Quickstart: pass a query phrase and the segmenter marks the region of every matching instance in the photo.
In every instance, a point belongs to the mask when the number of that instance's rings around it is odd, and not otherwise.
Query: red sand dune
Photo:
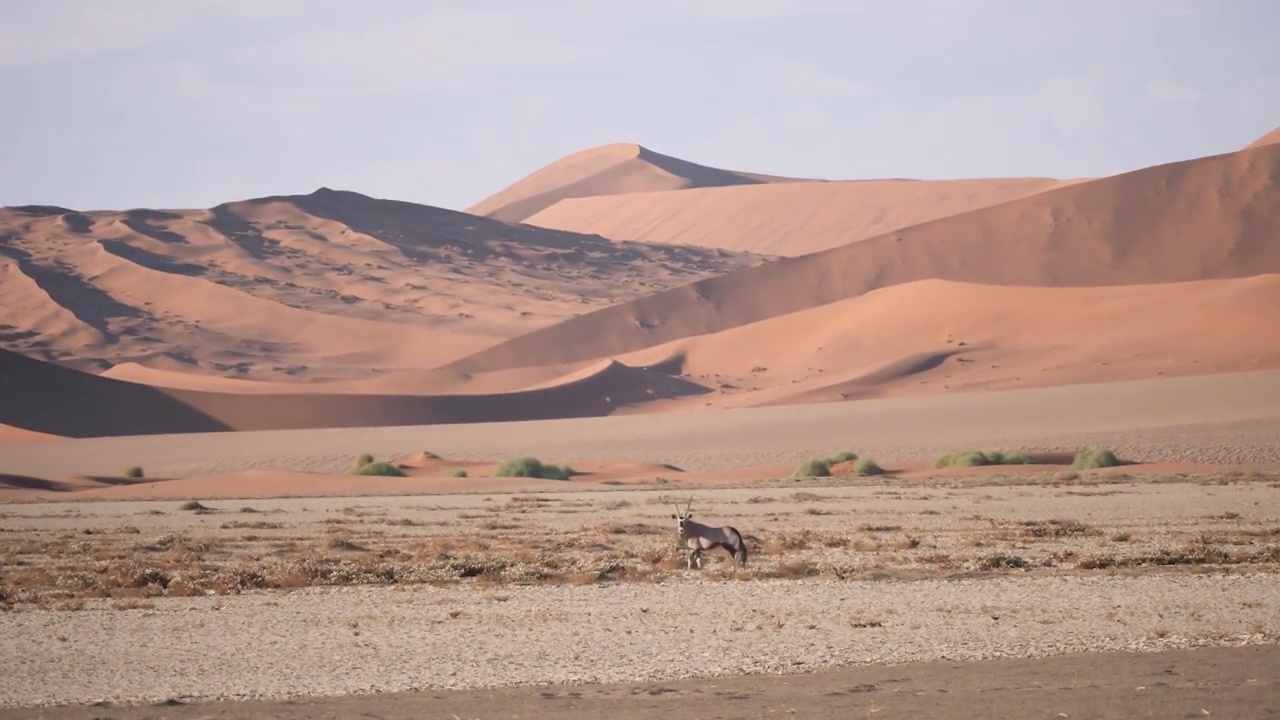
[[[824,251],[733,272],[609,307],[510,339],[442,367],[472,374],[522,367],[563,364],[613,357],[696,335],[717,332],[853,297],[896,284],[934,278],[973,283],[1034,286],[1112,286],[1240,277],[1280,271],[1280,144],[1158,166],[1050,190],[1025,198],[929,222]]]
[[[963,390],[999,389],[1270,368],[1280,368],[1280,346],[1274,332],[1280,307],[1280,273],[1254,277],[1107,287],[1014,287],[927,280],[898,284],[844,300],[714,333],[686,338],[619,357],[630,366],[658,366],[704,384],[720,386],[715,398],[692,397],[686,402],[719,407],[784,404]],[[681,402],[673,400],[640,410],[659,411]]]
[[[613,238],[688,245],[782,256],[796,256],[824,250],[901,228],[1031,195],[1074,182],[1043,178],[1001,178],[953,180],[879,180],[770,184],[626,194],[562,200],[524,220],[528,224],[546,228],[598,234]]]
[[[342,381],[375,378],[383,373],[433,367],[517,334],[599,307],[765,260],[760,257],[704,249],[615,242],[600,237],[518,226],[449,210],[323,189],[307,195],[271,197],[222,204],[208,210],[88,212],[38,206],[0,209],[0,347],[97,371],[127,361],[162,370],[270,381]]]
[[[24,443],[63,439],[61,436],[33,431],[5,424],[0,424],[0,443],[11,442],[19,442]]]
[[[1280,309],[1276,273],[1280,273],[1280,145],[1262,139],[1244,150],[1085,181],[1038,179],[834,182],[804,181],[715,170],[622,144],[589,150],[554,163],[486,201],[497,216],[549,202],[537,216],[570,215],[587,207],[616,208],[614,215],[578,216],[610,231],[803,253],[805,245],[835,247],[762,264],[763,256],[696,247],[625,242],[331,190],[222,204],[209,210],[94,212],[38,207],[0,209],[0,343],[13,352],[0,351],[0,441],[169,432],[397,425],[560,418],[705,407],[808,402],[894,394],[1027,386],[1280,366],[1270,324]]]
[[[608,415],[619,406],[706,392],[704,387],[652,371],[628,367],[616,362],[600,363],[594,370],[561,383],[518,392],[427,396],[358,394],[235,394],[157,388],[88,374],[5,351],[0,351],[0,422],[26,429],[74,437],[300,428],[377,426],[545,419]]]
[[[552,162],[497,193],[467,208],[465,212],[508,222],[516,223],[565,198],[647,192],[677,189],[794,181],[793,179],[718,169],[667,156],[632,143],[613,143],[576,152]]]
[[[1280,127],[1277,127],[1246,146],[1246,149],[1262,147],[1268,145],[1280,144]]]
[[[0,420],[15,426],[77,437],[122,434],[501,421],[593,416],[690,408],[774,405],[895,395],[1038,386],[1280,367],[1280,348],[1271,329],[1280,300],[1280,273],[1253,277],[1107,287],[1014,287],[927,280],[895,285],[852,298],[713,333],[678,340],[606,361],[559,367],[551,379],[536,379],[553,368],[502,373],[510,390],[439,395],[252,392],[169,390],[78,372],[11,353],[0,353],[0,391],[9,400],[0,410]]]

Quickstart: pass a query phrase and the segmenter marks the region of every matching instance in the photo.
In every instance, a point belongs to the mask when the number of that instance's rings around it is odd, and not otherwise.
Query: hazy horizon
[[[848,0],[653,0],[647,3],[550,0],[535,7],[510,0],[415,3],[399,0],[366,3],[224,0],[68,0],[57,5],[21,0],[0,8],[0,71],[11,109],[0,122],[7,137],[0,205],[41,204],[93,209],[208,207],[228,200],[312,191],[320,186],[462,210],[559,157],[596,145],[628,141],[693,162],[736,170],[826,179],[1105,175],[1239,149],[1280,124],[1280,52],[1268,44],[1280,22],[1280,5],[1259,0],[1046,3],[1026,0],[919,0],[892,5]]]

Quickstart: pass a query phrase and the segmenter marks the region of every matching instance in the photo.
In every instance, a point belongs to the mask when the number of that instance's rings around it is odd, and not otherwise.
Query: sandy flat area
[[[391,720],[414,720],[427,717],[479,719],[534,716],[591,720],[605,716],[622,720],[679,717],[715,717],[724,720],[758,720],[782,716],[813,718],[875,717],[890,720],[946,720],[976,717],[1085,717],[1098,720],[1216,717],[1262,719],[1280,717],[1280,689],[1273,678],[1257,670],[1280,663],[1280,647],[1269,645],[1132,653],[1083,653],[1029,660],[940,661],[886,666],[866,666],[800,675],[750,676],[651,683],[585,684],[568,687],[513,688],[344,696],[278,701],[236,701],[148,706],[0,709],[0,718],[39,718],[43,720],[145,720],[282,718],[301,720],[317,718],[376,717]]]
[[[6,680],[0,699],[5,705],[267,698],[544,684],[669,681],[683,677],[794,673],[847,665],[1046,656],[1094,650],[1128,651],[1277,642],[1273,608],[1280,597],[1273,574],[1252,576],[920,581],[913,582],[765,581],[750,584],[680,581],[651,585],[542,589],[509,588],[496,592],[373,588],[296,591],[285,600],[269,595],[162,601],[150,610],[7,614],[0,619]],[[723,610],[697,613],[687,604],[690,592]]]
[[[358,453],[369,452],[381,457],[430,451],[454,459],[496,461],[519,455],[534,455],[549,463],[594,461],[669,463],[687,471],[794,465],[812,456],[851,450],[884,463],[931,460],[939,455],[966,448],[1072,450],[1081,445],[1107,445],[1128,460],[1149,462],[1280,463],[1280,370],[1121,382],[788,406],[674,413],[660,417],[639,415],[538,422],[166,435],[0,444],[0,468],[5,472],[53,479],[74,475],[117,475],[130,465],[142,465],[152,476],[182,476],[259,469],[343,472]]]
[[[1044,657],[1080,652],[1127,651],[1277,643],[1280,486],[1272,476],[1197,480],[1170,478],[1102,484],[992,482],[698,490],[696,513],[709,522],[733,521],[750,540],[753,560],[744,572],[713,555],[704,571],[685,571],[671,542],[670,493],[664,489],[556,494],[545,497],[442,495],[402,498],[255,500],[249,513],[238,504],[211,502],[197,514],[169,502],[114,502],[9,506],[0,540],[13,610],[0,614],[0,659],[9,670],[0,701],[5,705],[273,698],[577,683],[666,682],[691,677],[802,673],[858,665]],[[231,576],[289,583],[296,588],[226,590]],[[157,586],[127,580],[135,575],[189,588],[190,597],[156,596]],[[436,574],[456,561],[488,568],[473,578]],[[721,610],[708,612],[687,602],[695,595]],[[305,583],[296,573],[332,562]],[[38,568],[59,568],[62,581]]]

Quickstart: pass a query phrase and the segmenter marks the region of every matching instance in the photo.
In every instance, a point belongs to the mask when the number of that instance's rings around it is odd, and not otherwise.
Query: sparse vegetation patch
[[[998,465],[1034,464],[1035,458],[1030,454],[1023,451],[1010,451],[1012,452],[967,450],[950,453],[939,458],[935,462],[936,469]]]
[[[1117,466],[1123,464],[1114,452],[1107,448],[1080,448],[1075,455],[1072,464],[1073,469],[1093,469]]]
[[[810,478],[829,477],[834,474],[833,470],[834,466],[855,462],[860,458],[857,453],[850,451],[842,451],[830,457],[824,458],[811,458],[803,462],[793,473],[793,477],[802,478]],[[854,467],[855,474],[879,474],[877,473],[858,473]]]
[[[400,467],[385,461],[375,461],[363,465],[353,470],[353,474],[371,476],[386,476],[403,477],[407,475]]]
[[[526,456],[505,460],[495,471],[496,477],[522,477],[555,480],[566,480],[577,474],[570,466],[560,466],[542,463],[538,458]]]

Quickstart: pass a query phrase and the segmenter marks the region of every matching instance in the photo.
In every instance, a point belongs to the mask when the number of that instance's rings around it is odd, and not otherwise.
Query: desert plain
[[[1280,215],[1280,135],[1272,133],[1237,151],[1104,177],[935,180],[819,180],[715,169],[626,143],[588,149],[544,167],[462,212],[337,190],[227,202],[214,208],[97,211],[30,205],[0,211],[0,662],[0,718],[349,717],[1204,717],[1280,717]],[[749,552],[743,567],[718,548],[690,570],[671,515],[686,505],[700,522],[737,528]]]

